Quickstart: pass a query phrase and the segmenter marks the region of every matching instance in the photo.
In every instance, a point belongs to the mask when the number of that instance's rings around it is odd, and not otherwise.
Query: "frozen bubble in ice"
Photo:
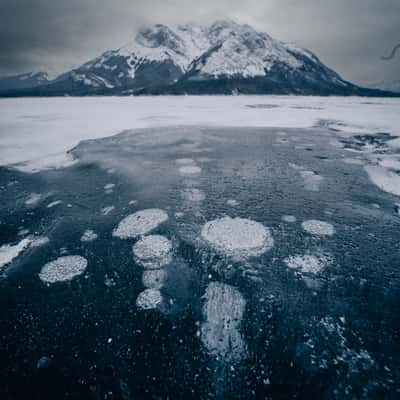
[[[201,168],[197,166],[193,165],[187,165],[179,168],[179,170],[180,174],[185,175],[196,175],[201,173]]]
[[[83,242],[91,242],[97,239],[98,237],[98,236],[93,230],[89,229],[88,228],[83,234],[80,240]]]
[[[134,238],[148,233],[155,229],[161,224],[168,220],[168,214],[164,211],[160,209],[145,209],[129,215],[120,222],[117,228],[114,228],[113,235],[122,239],[130,238]]]
[[[201,190],[196,188],[190,188],[183,190],[182,194],[183,198],[187,201],[194,202],[199,202],[204,201],[206,197],[205,193]]]
[[[295,269],[301,272],[306,273],[316,274],[320,272],[325,267],[332,264],[333,260],[331,256],[324,254],[306,254],[304,255],[299,255],[291,256],[287,257],[284,261],[286,265],[290,268]]]
[[[194,164],[194,160],[190,158],[179,158],[181,159],[177,159],[176,162],[179,165],[181,165]]]
[[[154,270],[146,270],[143,272],[142,279],[143,286],[150,289],[160,289],[164,286],[167,275],[167,273],[165,269],[156,269]]]
[[[260,223],[247,219],[225,217],[208,222],[203,226],[201,234],[203,238],[213,247],[217,250],[229,256],[237,257],[241,258],[246,257],[258,256],[271,249],[274,243],[272,236],[269,229],[265,227]]]
[[[86,270],[88,262],[84,257],[74,255],[72,256],[64,256],[50,262],[45,265],[39,273],[39,277],[43,282],[51,284],[52,283],[69,281],[76,277],[80,275]]]
[[[115,184],[111,183],[107,184],[104,186],[104,188],[107,192],[108,191],[112,190],[115,186]]]
[[[174,214],[176,218],[180,218],[184,217],[184,213],[182,212],[177,212]]]
[[[141,264],[144,268],[149,269],[158,269],[163,266],[171,262],[172,256],[172,244],[170,240],[163,236],[159,235],[151,235],[141,238],[133,247],[133,252],[139,264]]]
[[[289,215],[285,215],[283,216],[282,217],[282,221],[289,223],[294,223],[298,220],[297,219],[295,216]]]
[[[211,282],[208,286],[205,295],[205,303],[203,308],[203,312],[205,320],[201,327],[201,339],[203,344],[210,353],[230,361],[239,361],[246,353],[246,345],[239,330],[240,325],[246,306],[246,301],[238,290],[231,286],[220,282]]]
[[[161,292],[157,289],[146,289],[138,295],[136,302],[136,306],[139,308],[143,310],[147,310],[154,309],[161,305],[162,303],[162,296]]]
[[[321,236],[331,236],[335,234],[335,229],[332,224],[323,221],[317,220],[307,220],[302,223],[302,226],[305,231],[311,234]]]

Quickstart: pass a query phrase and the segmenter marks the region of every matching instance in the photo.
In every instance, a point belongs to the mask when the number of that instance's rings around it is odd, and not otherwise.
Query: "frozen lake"
[[[0,211],[1,387],[2,398],[81,399],[246,399],[250,398],[393,399],[400,397],[400,328],[399,311],[400,277],[400,185],[399,100],[346,98],[245,97],[207,98],[78,99],[0,100],[0,122],[0,188],[2,207]]]

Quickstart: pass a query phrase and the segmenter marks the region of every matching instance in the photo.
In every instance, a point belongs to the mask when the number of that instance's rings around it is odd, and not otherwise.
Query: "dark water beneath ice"
[[[83,142],[72,153],[81,161],[73,167],[30,175],[1,168],[0,245],[20,242],[22,229],[50,238],[47,245],[29,248],[4,269],[0,284],[1,317],[0,388],[1,399],[246,399],[250,398],[287,399],[395,399],[400,397],[400,325],[399,309],[400,287],[400,218],[394,211],[395,198],[373,186],[360,166],[341,162],[349,153],[331,145],[331,133],[323,129],[303,130],[243,129],[178,128],[130,131],[108,139]],[[167,280],[161,290],[165,304],[161,309],[140,311],[135,304],[137,296],[144,288],[141,280],[143,269],[133,260],[132,241],[111,236],[113,230],[127,214],[148,208],[160,208],[168,213],[170,219],[153,232],[168,237],[174,244],[173,262],[167,267]],[[238,360],[232,361],[208,352],[200,338],[206,289],[210,282],[221,282],[237,289],[246,301],[246,308],[238,329],[247,349]],[[270,228],[274,239],[274,248],[263,255],[245,260],[233,260],[215,252],[201,238],[201,229],[205,222],[225,216],[253,219]],[[89,260],[86,273],[69,282],[47,286],[37,278],[42,266],[63,254],[80,255]],[[333,262],[318,273],[304,273],[288,268],[284,261],[287,256],[328,253]],[[311,219],[326,221],[334,226],[336,233],[328,237],[311,235],[302,229],[301,222]],[[81,242],[81,235],[90,228],[99,236],[93,242]],[[199,174],[183,174],[180,167],[194,164],[202,169]],[[33,192],[43,196],[37,205],[24,204]],[[324,178],[310,185],[303,170]],[[296,216],[297,223],[282,222],[283,215]],[[192,164],[178,164],[177,159],[192,158]],[[58,200],[63,202],[49,209],[48,204]],[[107,194],[104,185],[116,184]],[[113,206],[107,214],[102,209]]]

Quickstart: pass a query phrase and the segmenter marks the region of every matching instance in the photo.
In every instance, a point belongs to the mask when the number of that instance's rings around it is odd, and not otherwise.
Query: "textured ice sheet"
[[[229,285],[218,282],[211,282],[206,289],[203,313],[205,322],[201,325],[201,340],[206,349],[212,354],[222,358],[226,361],[237,361],[244,357],[246,353],[246,344],[239,330],[240,325],[246,306],[246,301],[237,289]]]
[[[161,224],[168,220],[168,214],[164,211],[160,209],[145,209],[129,215],[120,222],[118,226],[113,232],[113,236],[119,237],[122,239],[130,238],[134,238],[138,236],[144,235],[150,232],[156,228]]]
[[[182,195],[184,199],[185,200],[191,202],[200,202],[204,201],[206,197],[205,193],[201,190],[196,188],[189,188],[183,190]]]
[[[172,256],[172,242],[167,238],[163,236],[159,235],[149,235],[141,238],[133,247],[133,252],[138,263],[142,265],[145,269],[158,269],[167,264],[171,262]]]
[[[163,300],[161,292],[157,289],[147,289],[145,290],[139,294],[136,300],[136,305],[139,309],[146,310],[156,309],[158,307],[162,305]]]
[[[335,234],[335,229],[332,224],[329,223],[324,221],[316,220],[307,220],[302,223],[302,228],[307,232],[313,235],[324,236],[331,236]]]
[[[224,217],[206,223],[203,227],[201,233],[202,237],[215,249],[229,256],[244,258],[254,256],[258,256],[271,249],[274,243],[270,230],[259,223],[248,219]]]
[[[42,269],[39,274],[39,278],[44,282],[50,284],[58,282],[62,282],[69,281],[78,276],[82,274],[86,269],[88,264],[87,260],[83,257],[75,255],[70,256],[64,256],[50,262],[46,264]]]

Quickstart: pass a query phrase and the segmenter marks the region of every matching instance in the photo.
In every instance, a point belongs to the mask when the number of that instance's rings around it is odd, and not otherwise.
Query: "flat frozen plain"
[[[352,97],[255,96],[167,96],[163,97],[134,97],[34,98],[0,99],[0,165],[26,163],[21,167],[26,171],[34,171],[71,164],[74,161],[65,154],[82,140],[111,136],[125,130],[140,128],[168,126],[207,126],[309,128],[324,123],[336,129],[353,133],[389,132],[393,135],[400,135],[400,99],[387,99]],[[267,109],[266,104],[275,106]]]

